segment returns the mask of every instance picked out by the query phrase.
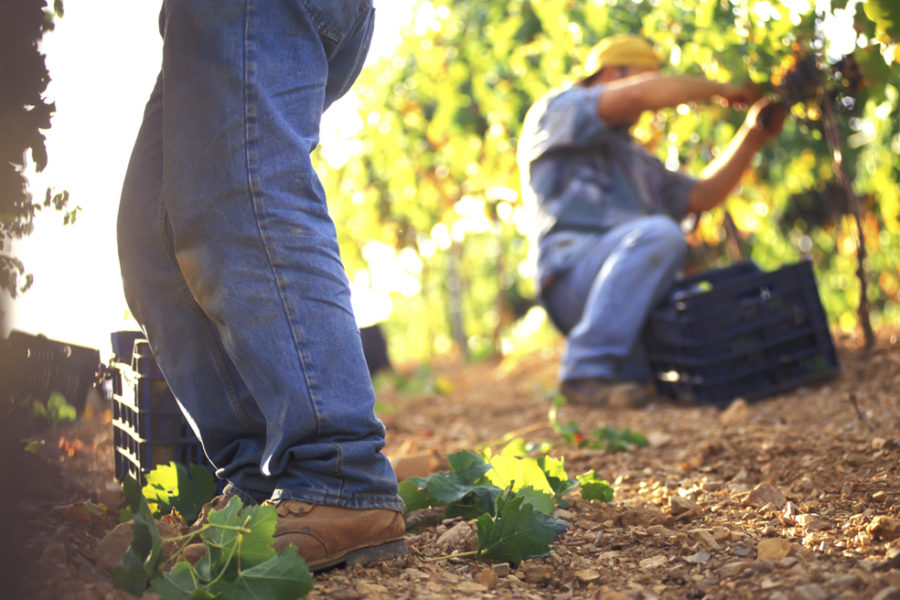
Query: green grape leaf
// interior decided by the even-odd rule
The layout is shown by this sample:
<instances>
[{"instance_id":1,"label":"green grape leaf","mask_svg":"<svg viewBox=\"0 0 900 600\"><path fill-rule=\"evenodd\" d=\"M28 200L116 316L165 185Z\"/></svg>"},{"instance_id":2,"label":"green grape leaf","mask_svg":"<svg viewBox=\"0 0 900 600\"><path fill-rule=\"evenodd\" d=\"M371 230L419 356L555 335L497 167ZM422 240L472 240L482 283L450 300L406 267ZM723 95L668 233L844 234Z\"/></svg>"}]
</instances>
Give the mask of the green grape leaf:
<instances>
[{"instance_id":1,"label":"green grape leaf","mask_svg":"<svg viewBox=\"0 0 900 600\"><path fill-rule=\"evenodd\" d=\"M189 523L195 521L202 506L216 495L217 486L215 478L209 470L200 465L193 464L189 467L173 461L166 465L159 465L146 475L147 482L142 491L154 515L158 516L170 513L173 508Z\"/></svg>"},{"instance_id":2,"label":"green grape leaf","mask_svg":"<svg viewBox=\"0 0 900 600\"><path fill-rule=\"evenodd\" d=\"M431 475L427 478L412 478L407 481L419 488L424 496L410 496L412 505L418 507L447 505L446 517L462 516L466 518L473 518L480 514L487 513L493 510L494 502L500 490L493 485L473 485L464 481L457 473L445 472Z\"/></svg>"},{"instance_id":3,"label":"green grape leaf","mask_svg":"<svg viewBox=\"0 0 900 600\"><path fill-rule=\"evenodd\" d=\"M546 455L537 458L538 464L543 471L558 503L562 504L562 499L564 495L573 489L578 483L569 477L564 467L564 458L556 458Z\"/></svg>"},{"instance_id":4,"label":"green grape leaf","mask_svg":"<svg viewBox=\"0 0 900 600\"><path fill-rule=\"evenodd\" d=\"M398 483L398 492L404 503L404 515L417 510L432 507L432 500L428 494L415 483L411 480L405 480Z\"/></svg>"},{"instance_id":5,"label":"green grape leaf","mask_svg":"<svg viewBox=\"0 0 900 600\"><path fill-rule=\"evenodd\" d=\"M165 600L192 600L202 598L215 598L216 596L198 587L202 584L198 579L197 574L188 562L178 562L171 571L163 573L152 581L148 591L152 593L157 594Z\"/></svg>"},{"instance_id":6,"label":"green grape leaf","mask_svg":"<svg viewBox=\"0 0 900 600\"><path fill-rule=\"evenodd\" d=\"M585 500L598 500L604 502L612 502L614 491L608 481L599 479L596 475L594 470L590 470L576 478L581 487L581 497Z\"/></svg>"},{"instance_id":7,"label":"green grape leaf","mask_svg":"<svg viewBox=\"0 0 900 600\"><path fill-rule=\"evenodd\" d=\"M510 488L519 495L524 497L526 502L541 512L549 514L555 508L554 493L543 470L536 459L527 457L523 458L518 458L514 456L498 455L492 457L489 462L493 468L486 473L485 477L491 484L501 489Z\"/></svg>"},{"instance_id":8,"label":"green grape leaf","mask_svg":"<svg viewBox=\"0 0 900 600\"><path fill-rule=\"evenodd\" d=\"M477 519L476 526L479 543L477 552L479 559L484 561L491 560L510 563L515 567L524 559L549 555L549 548L553 541L567 529L568 525L565 521L551 517L535 510L523 497L514 493L498 496L495 517L485 514Z\"/></svg>"},{"instance_id":9,"label":"green grape leaf","mask_svg":"<svg viewBox=\"0 0 900 600\"><path fill-rule=\"evenodd\" d=\"M244 600L248 599L273 600L294 600L309 593L313 586L313 581L306 563L294 546L289 546L280 554L250 568L242 570L235 579L210 586L211 590L224 600Z\"/></svg>"},{"instance_id":10,"label":"green grape leaf","mask_svg":"<svg viewBox=\"0 0 900 600\"><path fill-rule=\"evenodd\" d=\"M121 567L113 569L113 581L115 586L138 596L142 594L149 580L158 574L162 540L148 505L142 494L139 484L132 478L128 477L123 482L123 489L133 521L133 535L131 544L123 558Z\"/></svg>"},{"instance_id":11,"label":"green grape leaf","mask_svg":"<svg viewBox=\"0 0 900 600\"><path fill-rule=\"evenodd\" d=\"M276 507L262 505L244 507L242 501L236 496L231 498L225 509L210 511L208 521L210 528L202 532L201 537L209 547L209 551L198 563L198 569L202 575L224 572L224 578L230 578L234 573L239 562L235 559L239 557L241 568L249 568L266 561L277 553L271 546L277 520Z\"/></svg>"},{"instance_id":12,"label":"green grape leaf","mask_svg":"<svg viewBox=\"0 0 900 600\"><path fill-rule=\"evenodd\" d=\"M480 456L467 450L462 450L448 456L448 462L453 472L455 472L464 483L473 484L479 483L481 479L492 467Z\"/></svg>"},{"instance_id":13,"label":"green grape leaf","mask_svg":"<svg viewBox=\"0 0 900 600\"><path fill-rule=\"evenodd\" d=\"M593 431L593 436L594 440L590 445L595 448L601 448L611 452L620 451L629 451L639 447L645 447L649 445L648 440L643 434L626 429L619 430L605 426Z\"/></svg>"}]
</instances>

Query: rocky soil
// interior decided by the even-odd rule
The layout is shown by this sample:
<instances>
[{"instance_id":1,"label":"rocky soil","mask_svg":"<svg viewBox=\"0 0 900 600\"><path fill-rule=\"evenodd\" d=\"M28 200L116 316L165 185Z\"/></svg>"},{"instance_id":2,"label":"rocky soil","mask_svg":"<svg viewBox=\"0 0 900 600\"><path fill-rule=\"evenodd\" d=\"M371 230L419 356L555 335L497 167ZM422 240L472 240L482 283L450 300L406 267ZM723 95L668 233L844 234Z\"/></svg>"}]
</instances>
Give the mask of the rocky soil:
<instances>
[{"instance_id":1,"label":"rocky soil","mask_svg":"<svg viewBox=\"0 0 900 600\"><path fill-rule=\"evenodd\" d=\"M379 413L388 428L388 452L401 476L425 474L446 468L446 456L456 450L501 446L512 437L553 443L552 455L564 457L569 475L593 469L615 487L615 499L608 504L575 500L555 515L571 524L546 558L526 560L514 569L506 564L485 564L470 558L443 558L474 548L474 526L461 520L423 521L408 533L409 556L373 566L338 569L316 575L312 598L349 600L367 598L489 598L643 600L662 598L805 600L850 599L900 600L900 342L896 333L880 332L876 348L864 354L855 338L836 338L843 370L838 378L750 404L739 400L724 410L658 401L645 410L610 411L563 406L561 420L575 419L586 432L603 425L645 433L651 446L616 453L567 446L548 424L548 406L553 394L559 348L498 363L434 365L424 392L402 391L396 376L379 383ZM0 508L4 541L0 563L5 597L37 599L123 599L132 597L113 588L99 541L116 525L115 512L123 502L113 475L112 426L101 415L58 430L34 431L28 423L4 421ZM36 454L23 452L25 438L39 441Z\"/></svg>"}]
</instances>

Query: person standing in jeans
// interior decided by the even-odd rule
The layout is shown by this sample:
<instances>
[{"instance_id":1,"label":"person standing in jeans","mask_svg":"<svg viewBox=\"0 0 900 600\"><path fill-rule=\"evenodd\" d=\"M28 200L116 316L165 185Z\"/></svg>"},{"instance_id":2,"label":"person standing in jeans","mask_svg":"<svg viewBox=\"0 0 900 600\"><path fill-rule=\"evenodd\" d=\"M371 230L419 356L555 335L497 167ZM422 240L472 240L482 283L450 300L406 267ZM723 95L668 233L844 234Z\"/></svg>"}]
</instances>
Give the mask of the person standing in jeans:
<instances>
[{"instance_id":1,"label":"person standing in jeans","mask_svg":"<svg viewBox=\"0 0 900 600\"><path fill-rule=\"evenodd\" d=\"M145 332L161 370L225 487L224 496L239 495L245 502L275 504L278 516L274 548L295 544L313 571L342 563L358 563L405 554L404 524L394 471L383 453L385 429L374 413L374 395L350 301L350 294L324 192L311 163L323 111L348 90L362 67L371 40L374 12L371 0L276 0L259 4L250 0L164 0L160 17L163 45L162 68L148 103L125 178L118 217L119 256L127 304Z\"/></svg>"}]
</instances>

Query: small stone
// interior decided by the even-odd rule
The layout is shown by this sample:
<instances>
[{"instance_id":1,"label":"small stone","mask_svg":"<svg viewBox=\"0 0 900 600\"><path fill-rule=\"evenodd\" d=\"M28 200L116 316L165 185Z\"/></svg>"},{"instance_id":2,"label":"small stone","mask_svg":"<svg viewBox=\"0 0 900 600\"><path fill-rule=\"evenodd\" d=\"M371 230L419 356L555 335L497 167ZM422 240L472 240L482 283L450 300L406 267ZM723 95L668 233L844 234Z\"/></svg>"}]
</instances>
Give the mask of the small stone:
<instances>
[{"instance_id":1,"label":"small stone","mask_svg":"<svg viewBox=\"0 0 900 600\"><path fill-rule=\"evenodd\" d=\"M387 594L388 590L385 586L378 584L361 581L355 584L355 588L361 597L383 597Z\"/></svg>"},{"instance_id":2,"label":"small stone","mask_svg":"<svg viewBox=\"0 0 900 600\"><path fill-rule=\"evenodd\" d=\"M753 561L741 560L743 561L736 561L724 564L719 569L719 574L723 577L727 578L734 577L741 574L745 569L752 568L753 564Z\"/></svg>"},{"instance_id":3,"label":"small stone","mask_svg":"<svg viewBox=\"0 0 900 600\"><path fill-rule=\"evenodd\" d=\"M538 564L532 564L528 565L524 563L525 565L523 569L525 581L531 584L545 584L550 581L554 573L554 569L548 565Z\"/></svg>"},{"instance_id":4,"label":"small stone","mask_svg":"<svg viewBox=\"0 0 900 600\"><path fill-rule=\"evenodd\" d=\"M666 565L669 561L665 555L657 555L652 557L641 560L639 564L642 569L649 569Z\"/></svg>"},{"instance_id":5,"label":"small stone","mask_svg":"<svg viewBox=\"0 0 900 600\"><path fill-rule=\"evenodd\" d=\"M801 514L794 517L797 523L811 531L823 531L833 529L834 524L818 515L812 514Z\"/></svg>"},{"instance_id":6,"label":"small stone","mask_svg":"<svg viewBox=\"0 0 900 600\"><path fill-rule=\"evenodd\" d=\"M839 587L854 586L858 584L860 580L860 576L855 573L849 573L851 574L841 575L833 578L830 582L831 585Z\"/></svg>"},{"instance_id":7,"label":"small stone","mask_svg":"<svg viewBox=\"0 0 900 600\"><path fill-rule=\"evenodd\" d=\"M463 581L455 586L455 590L464 594L475 594L488 591L488 588L484 585L475 581Z\"/></svg>"},{"instance_id":8,"label":"small stone","mask_svg":"<svg viewBox=\"0 0 900 600\"><path fill-rule=\"evenodd\" d=\"M883 491L879 491L872 494L871 499L875 502L880 503L884 503L887 499L887 494Z\"/></svg>"},{"instance_id":9,"label":"small stone","mask_svg":"<svg viewBox=\"0 0 900 600\"><path fill-rule=\"evenodd\" d=\"M604 586L599 592L598 600L631 600L631 596L619 591L613 590Z\"/></svg>"},{"instance_id":10,"label":"small stone","mask_svg":"<svg viewBox=\"0 0 900 600\"><path fill-rule=\"evenodd\" d=\"M893 540L900 537L900 519L888 516L880 515L872 519L872 520L866 528L866 531L872 538L885 541Z\"/></svg>"},{"instance_id":11,"label":"small stone","mask_svg":"<svg viewBox=\"0 0 900 600\"><path fill-rule=\"evenodd\" d=\"M731 403L720 415L720 420L721 424L727 427L732 426L736 426L748 422L750 418L750 411L747 403L743 398L738 398Z\"/></svg>"},{"instance_id":12,"label":"small stone","mask_svg":"<svg viewBox=\"0 0 900 600\"><path fill-rule=\"evenodd\" d=\"M744 501L744 506L752 506L761 507L767 504L771 504L777 508L781 508L785 505L786 501L784 494L768 483L761 483L753 488L747 497Z\"/></svg>"},{"instance_id":13,"label":"small stone","mask_svg":"<svg viewBox=\"0 0 900 600\"><path fill-rule=\"evenodd\" d=\"M781 568L791 568L799 562L798 558L794 556L788 556L781 559L776 562L777 566Z\"/></svg>"},{"instance_id":14,"label":"small stone","mask_svg":"<svg viewBox=\"0 0 900 600\"><path fill-rule=\"evenodd\" d=\"M710 560L711 556L708 552L702 550L694 554L686 557L685 556L684 560L689 563L694 564L704 564Z\"/></svg>"},{"instance_id":15,"label":"small stone","mask_svg":"<svg viewBox=\"0 0 900 600\"><path fill-rule=\"evenodd\" d=\"M442 548L454 548L463 546L466 540L473 530L471 526L466 521L461 521L440 535L440 537L436 540L435 545Z\"/></svg>"},{"instance_id":16,"label":"small stone","mask_svg":"<svg viewBox=\"0 0 900 600\"><path fill-rule=\"evenodd\" d=\"M872 597L872 600L900 600L900 587L896 586L889 586L881 590Z\"/></svg>"},{"instance_id":17,"label":"small stone","mask_svg":"<svg viewBox=\"0 0 900 600\"><path fill-rule=\"evenodd\" d=\"M696 504L688 499L678 495L674 495L670 497L669 502L671 510L671 514L674 516L686 513L696 509Z\"/></svg>"},{"instance_id":18,"label":"small stone","mask_svg":"<svg viewBox=\"0 0 900 600\"><path fill-rule=\"evenodd\" d=\"M509 563L499 563L493 565L492 569L498 577L505 577L509 575L511 571Z\"/></svg>"},{"instance_id":19,"label":"small stone","mask_svg":"<svg viewBox=\"0 0 900 600\"><path fill-rule=\"evenodd\" d=\"M130 521L126 523L120 523L101 540L98 546L98 558L101 564L110 570L114 568L122 565L122 560L131 544L133 533L133 525Z\"/></svg>"},{"instance_id":20,"label":"small stone","mask_svg":"<svg viewBox=\"0 0 900 600\"><path fill-rule=\"evenodd\" d=\"M820 586L817 584L812 583L799 586L795 589L794 595L797 600L828 600L829 594Z\"/></svg>"},{"instance_id":21,"label":"small stone","mask_svg":"<svg viewBox=\"0 0 900 600\"><path fill-rule=\"evenodd\" d=\"M757 547L757 559L764 560L778 561L791 554L794 548L793 544L787 540L780 538L767 538L760 541Z\"/></svg>"},{"instance_id":22,"label":"small stone","mask_svg":"<svg viewBox=\"0 0 900 600\"><path fill-rule=\"evenodd\" d=\"M714 534L707 529L693 529L688 531L688 534L694 539L710 549L715 550L721 548Z\"/></svg>"},{"instance_id":23,"label":"small stone","mask_svg":"<svg viewBox=\"0 0 900 600\"><path fill-rule=\"evenodd\" d=\"M475 581L483 586L488 590L493 590L497 585L499 581L498 574L492 568L482 568L475 576Z\"/></svg>"},{"instance_id":24,"label":"small stone","mask_svg":"<svg viewBox=\"0 0 900 600\"><path fill-rule=\"evenodd\" d=\"M586 585L593 582L597 581L601 576L599 572L595 570L591 569L580 569L575 572L575 576L577 581L583 585Z\"/></svg>"}]
</instances>

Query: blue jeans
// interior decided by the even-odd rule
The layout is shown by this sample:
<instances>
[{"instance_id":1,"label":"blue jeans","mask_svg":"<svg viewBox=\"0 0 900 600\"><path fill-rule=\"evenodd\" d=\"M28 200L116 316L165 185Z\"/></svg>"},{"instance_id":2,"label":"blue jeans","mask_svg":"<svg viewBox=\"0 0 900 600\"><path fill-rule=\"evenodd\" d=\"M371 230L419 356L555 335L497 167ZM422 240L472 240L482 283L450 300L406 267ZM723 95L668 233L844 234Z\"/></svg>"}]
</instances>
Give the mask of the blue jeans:
<instances>
[{"instance_id":1,"label":"blue jeans","mask_svg":"<svg viewBox=\"0 0 900 600\"><path fill-rule=\"evenodd\" d=\"M585 378L598 378L625 381L648 381L652 375L640 337L645 322L651 310L671 286L685 259L687 246L678 224L668 216L650 215L618 226L605 233L568 272L558 278L541 296L545 306L562 330L568 333L559 375L561 381Z\"/></svg>"},{"instance_id":2,"label":"blue jeans","mask_svg":"<svg viewBox=\"0 0 900 600\"><path fill-rule=\"evenodd\" d=\"M147 335L157 361L211 462L233 491L257 501L282 498L354 508L401 508L396 478L382 450L386 431L374 413L374 396L350 302L349 288L322 188L310 160L323 110L350 87L361 69L372 34L373 10L370 0L165 0L160 18L164 41L161 73L148 104L125 179L118 220L119 253L127 302Z\"/></svg>"}]
</instances>

